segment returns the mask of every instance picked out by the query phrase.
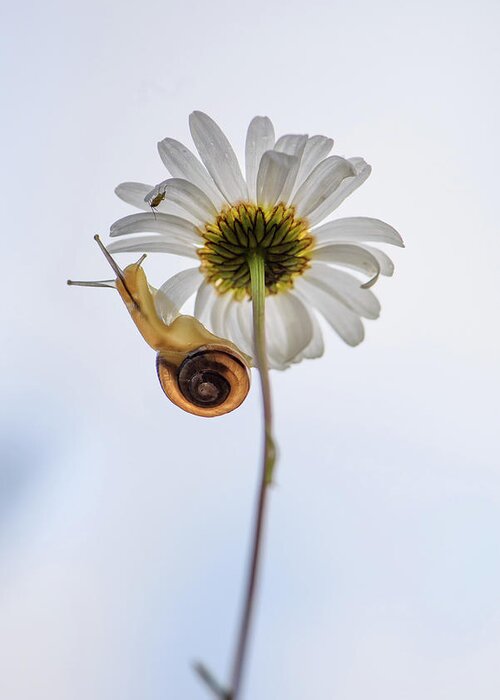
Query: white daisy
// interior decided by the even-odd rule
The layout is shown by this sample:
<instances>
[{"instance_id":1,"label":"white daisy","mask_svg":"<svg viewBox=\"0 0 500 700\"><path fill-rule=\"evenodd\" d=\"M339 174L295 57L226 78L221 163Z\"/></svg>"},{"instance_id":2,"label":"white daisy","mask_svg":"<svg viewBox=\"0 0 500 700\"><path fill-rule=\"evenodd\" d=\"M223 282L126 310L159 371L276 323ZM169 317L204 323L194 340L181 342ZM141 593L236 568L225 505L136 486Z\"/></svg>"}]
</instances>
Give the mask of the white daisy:
<instances>
[{"instance_id":1,"label":"white daisy","mask_svg":"<svg viewBox=\"0 0 500 700\"><path fill-rule=\"evenodd\" d=\"M202 162L183 144L168 137L158 144L160 156L172 176L155 187L129 181L116 187L116 194L124 201L144 211L115 221L109 235L123 238L108 245L109 252L163 252L196 259L196 265L169 278L154 297L159 315L169 324L192 295L196 293L195 316L214 333L234 341L248 356L253 354L252 313L248 253L258 247L266 258L266 335L270 367L281 370L305 358L321 357L324 349L322 334L315 312L319 312L347 344L355 346L363 340L364 330L361 318L376 319L381 306L369 288L381 275L392 275L394 267L387 255L365 242L385 243L404 246L398 231L380 220L355 216L322 223L369 175L372 168L361 158L329 156L334 141L324 136L284 135L276 140L272 122L266 117L255 117L247 129L244 178L234 152L227 138L213 120L201 111L190 115L190 131ZM344 268L369 277L364 284Z\"/></svg>"}]
</instances>

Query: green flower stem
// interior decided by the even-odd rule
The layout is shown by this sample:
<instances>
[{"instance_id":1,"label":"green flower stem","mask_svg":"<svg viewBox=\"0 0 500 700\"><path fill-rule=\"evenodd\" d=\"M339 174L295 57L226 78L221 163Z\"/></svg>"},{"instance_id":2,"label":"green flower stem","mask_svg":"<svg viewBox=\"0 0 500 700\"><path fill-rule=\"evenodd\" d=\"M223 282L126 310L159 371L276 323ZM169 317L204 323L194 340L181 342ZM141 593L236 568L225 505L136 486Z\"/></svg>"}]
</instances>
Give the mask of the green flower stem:
<instances>
[{"instance_id":1,"label":"green flower stem","mask_svg":"<svg viewBox=\"0 0 500 700\"><path fill-rule=\"evenodd\" d=\"M276 451L272 431L272 416L271 393L266 349L265 326L265 264L264 259L257 249L247 258L250 272L253 312L253 320L255 355L256 364L260 377L263 405L264 429L263 454L259 493L255 521L251 556L243 611L232 671L231 688L228 694L228 700L238 700L247 653L249 635L256 594L268 492L272 479L276 456Z\"/></svg>"}]
</instances>

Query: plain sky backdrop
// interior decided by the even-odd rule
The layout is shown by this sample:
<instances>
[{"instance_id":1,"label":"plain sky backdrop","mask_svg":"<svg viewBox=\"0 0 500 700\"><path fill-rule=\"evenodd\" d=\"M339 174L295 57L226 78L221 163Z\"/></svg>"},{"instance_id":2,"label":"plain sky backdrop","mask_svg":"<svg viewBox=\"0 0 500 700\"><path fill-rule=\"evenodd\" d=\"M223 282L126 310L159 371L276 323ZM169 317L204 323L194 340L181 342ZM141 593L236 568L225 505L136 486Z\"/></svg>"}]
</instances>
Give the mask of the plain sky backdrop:
<instances>
[{"instance_id":1,"label":"plain sky backdrop","mask_svg":"<svg viewBox=\"0 0 500 700\"><path fill-rule=\"evenodd\" d=\"M498 700L500 639L499 261L499 5L496 0L346 1L331 2L261 1L26 2L1 4L1 113L2 273L0 349L0 697L4 700L199 700L209 697L191 671L190 663L200 657L222 678L226 678L238 617L257 477L260 425L258 383L241 409L219 420L202 420L181 412L165 399L155 377L154 354L141 339L114 291L66 288L65 278L100 279L110 274L91 237L131 210L114 196L113 187L124 179L155 183L166 177L155 143L167 135L190 143L186 118L193 109L205 110L218 121L242 156L246 125L256 113L271 116L279 133L320 133L334 137L339 155L362 156L374 167L371 177L335 214L372 216L388 221L403 234L407 248L393 252L397 274L376 284L383 316L368 326L364 344L349 349L328 329L326 356L272 375L280 459L271 505L264 569L244 700L471 700ZM156 286L185 265L182 259L152 254L145 267Z\"/></svg>"}]
</instances>

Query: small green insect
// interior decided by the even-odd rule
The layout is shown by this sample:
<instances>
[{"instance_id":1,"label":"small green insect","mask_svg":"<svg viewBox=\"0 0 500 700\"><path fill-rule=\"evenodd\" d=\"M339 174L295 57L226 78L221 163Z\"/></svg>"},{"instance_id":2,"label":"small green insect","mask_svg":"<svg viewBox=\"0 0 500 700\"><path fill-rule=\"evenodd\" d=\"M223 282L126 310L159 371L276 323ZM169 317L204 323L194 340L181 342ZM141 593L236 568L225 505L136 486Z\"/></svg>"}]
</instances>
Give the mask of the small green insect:
<instances>
[{"instance_id":1,"label":"small green insect","mask_svg":"<svg viewBox=\"0 0 500 700\"><path fill-rule=\"evenodd\" d=\"M157 207L165 200L166 194L166 190L162 191L158 191L148 202L153 213L155 218L156 218Z\"/></svg>"}]
</instances>

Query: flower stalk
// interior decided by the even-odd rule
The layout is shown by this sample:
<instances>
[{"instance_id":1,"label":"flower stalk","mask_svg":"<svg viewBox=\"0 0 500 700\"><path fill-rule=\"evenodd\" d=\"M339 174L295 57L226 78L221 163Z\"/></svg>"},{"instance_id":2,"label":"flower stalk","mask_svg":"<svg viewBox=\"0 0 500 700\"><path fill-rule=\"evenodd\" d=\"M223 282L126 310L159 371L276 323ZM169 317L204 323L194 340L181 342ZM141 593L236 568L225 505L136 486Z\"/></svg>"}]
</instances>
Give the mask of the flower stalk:
<instances>
[{"instance_id":1,"label":"flower stalk","mask_svg":"<svg viewBox=\"0 0 500 700\"><path fill-rule=\"evenodd\" d=\"M215 380L211 367L197 353L173 372L162 348L151 342L135 321L144 338L158 351L157 372L164 392L180 407L196 415L215 416L236 408L245 397L248 386L247 360L251 355L260 377L263 404L264 434L261 473L241 621L236 642L229 689L222 686L202 663L194 668L210 692L220 700L239 700L255 605L269 488L277 455L273 438L269 368L283 370L299 361L321 357L324 348L322 332L317 320L318 312L350 347L357 345L365 338L362 318L377 319L381 303L370 289L381 275L391 276L395 267L389 257L371 242L405 247L396 229L377 219L355 216L327 222L329 215L366 180L372 169L363 159L329 155L334 141L322 135L287 134L276 140L274 127L269 117L254 117L247 130L245 179L233 149L219 126L207 114L197 111L190 115L190 128L201 162L182 143L168 137L158 144L160 156L172 176L155 186L134 182L121 183L115 190L118 196L141 211L114 222L109 235L117 238L106 247L106 254L120 252L159 252L199 259L200 265L177 273L163 284L152 301L149 286L144 287L150 310L163 332L173 326L185 330L186 316L180 314L182 305L196 292L195 317L188 322L193 330L198 323L206 334L216 325L223 345L225 375ZM268 358L266 343L266 305L271 330L274 322L280 325L280 340ZM116 287L115 281L77 284ZM369 276L364 285L351 271ZM133 318L138 310L124 299ZM123 271L139 269L141 261ZM249 320L253 311L253 331Z\"/></svg>"},{"instance_id":2,"label":"flower stalk","mask_svg":"<svg viewBox=\"0 0 500 700\"><path fill-rule=\"evenodd\" d=\"M242 615L236 644L229 691L223 689L205 666L199 663L195 665L195 670L213 694L220 700L239 700L244 671L248 653L248 643L255 604L260 565L269 487L272 483L276 456L276 449L273 432L271 392L267 354L265 328L265 300L266 296L265 275L265 260L263 255L257 248L247 257L250 273L253 319L254 347L254 358L260 378L263 407L264 438L258 497L254 523L251 552Z\"/></svg>"},{"instance_id":3,"label":"flower stalk","mask_svg":"<svg viewBox=\"0 0 500 700\"><path fill-rule=\"evenodd\" d=\"M260 378L263 403L264 432L262 466L250 562L243 611L233 665L231 681L231 689L228 695L228 700L238 700L247 654L249 636L255 602L259 571L268 493L272 480L276 456L275 442L273 437L271 392L266 347L265 324L265 263L263 255L257 250L249 256L248 263L250 271L253 313L255 359Z\"/></svg>"}]
</instances>

